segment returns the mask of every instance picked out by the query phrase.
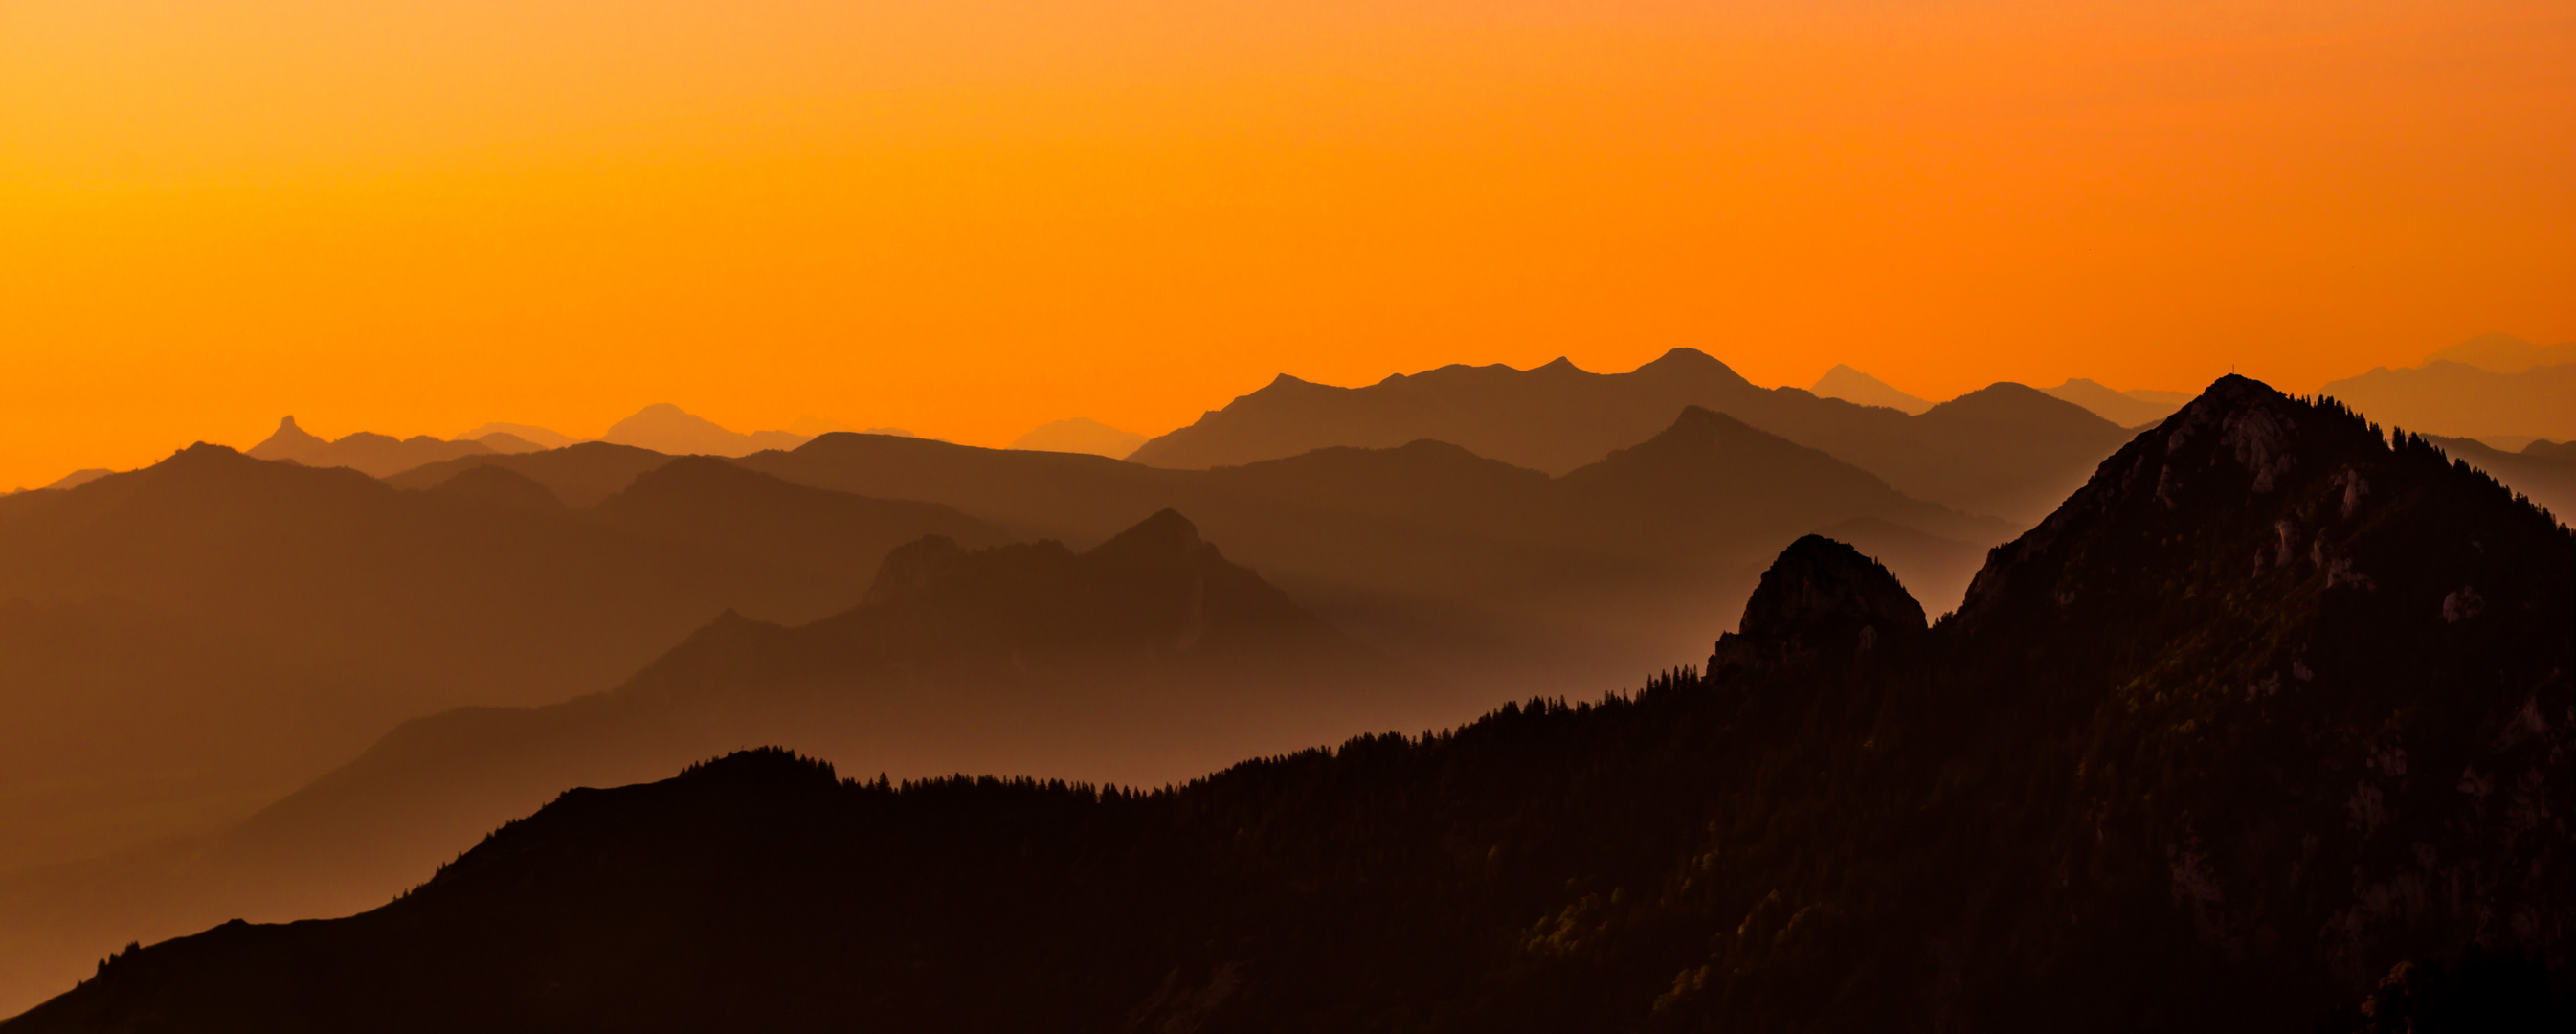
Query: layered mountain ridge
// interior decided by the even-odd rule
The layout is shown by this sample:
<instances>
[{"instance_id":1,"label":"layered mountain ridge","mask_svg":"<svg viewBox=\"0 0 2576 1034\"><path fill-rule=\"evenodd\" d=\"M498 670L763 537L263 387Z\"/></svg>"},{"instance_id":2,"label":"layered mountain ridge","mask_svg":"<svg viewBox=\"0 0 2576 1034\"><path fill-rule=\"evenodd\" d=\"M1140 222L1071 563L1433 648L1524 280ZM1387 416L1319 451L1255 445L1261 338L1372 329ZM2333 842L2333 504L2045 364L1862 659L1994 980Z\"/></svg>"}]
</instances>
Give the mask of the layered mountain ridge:
<instances>
[{"instance_id":1,"label":"layered mountain ridge","mask_svg":"<svg viewBox=\"0 0 2576 1034\"><path fill-rule=\"evenodd\" d=\"M2413 435L2391 440L2347 411L2230 377L2114 455L2043 524L1994 552L1958 612L1922 630L1886 571L1825 539L1801 539L1774 565L1711 674L1678 672L1590 704L1537 700L1436 735L1363 737L1150 793L1027 780L850 781L779 751L733 755L658 784L567 792L390 905L350 919L279 926L233 924L117 957L79 988L0 1028L19 1031L841 1028L988 1030L2250 1030L2555 1029L2569 1018L2571 732L2576 712L2576 548L2567 529Z\"/></svg>"},{"instance_id":2,"label":"layered mountain ridge","mask_svg":"<svg viewBox=\"0 0 2576 1034\"><path fill-rule=\"evenodd\" d=\"M2083 408L2022 385L2000 383L1914 414L1822 398L1797 388L1759 389L1704 352L1679 347L1630 373L1595 375L1561 359L1530 370L1454 365L1352 389L1321 385L1282 375L1267 386L1137 449L1128 459L1157 467L1198 468L1246 464L1336 446L1388 448L1423 438L1449 442L1482 456L1560 475L1651 436L1685 405L1707 408L1857 466L1913 497L2026 525L2047 512L2129 433Z\"/></svg>"}]
</instances>

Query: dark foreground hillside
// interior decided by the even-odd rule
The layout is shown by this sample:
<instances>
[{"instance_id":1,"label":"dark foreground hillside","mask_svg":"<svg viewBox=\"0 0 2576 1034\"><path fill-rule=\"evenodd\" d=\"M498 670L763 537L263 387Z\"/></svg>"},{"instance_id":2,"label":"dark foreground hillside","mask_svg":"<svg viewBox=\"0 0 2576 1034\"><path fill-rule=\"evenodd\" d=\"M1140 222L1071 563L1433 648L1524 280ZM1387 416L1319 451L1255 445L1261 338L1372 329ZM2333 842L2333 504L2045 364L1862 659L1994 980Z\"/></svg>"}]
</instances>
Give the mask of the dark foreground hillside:
<instances>
[{"instance_id":1,"label":"dark foreground hillside","mask_svg":"<svg viewBox=\"0 0 2576 1034\"><path fill-rule=\"evenodd\" d=\"M1783 553L1710 665L1595 704L1512 706L1449 734L1354 739L1339 749L1250 762L1183 788L1146 795L1056 784L955 780L888 787L773 752L738 753L657 784L573 792L496 834L401 901L350 919L271 926L235 924L119 956L79 988L0 1030L1455 1030L2565 1030L2569 1016L2571 728L2576 728L2576 554L2563 527L2416 439L2394 446L2349 414L2232 377L2118 453L2041 528L1996 551L1961 612L1931 628L1885 570L1838 543L1811 536Z\"/></svg>"}]
</instances>

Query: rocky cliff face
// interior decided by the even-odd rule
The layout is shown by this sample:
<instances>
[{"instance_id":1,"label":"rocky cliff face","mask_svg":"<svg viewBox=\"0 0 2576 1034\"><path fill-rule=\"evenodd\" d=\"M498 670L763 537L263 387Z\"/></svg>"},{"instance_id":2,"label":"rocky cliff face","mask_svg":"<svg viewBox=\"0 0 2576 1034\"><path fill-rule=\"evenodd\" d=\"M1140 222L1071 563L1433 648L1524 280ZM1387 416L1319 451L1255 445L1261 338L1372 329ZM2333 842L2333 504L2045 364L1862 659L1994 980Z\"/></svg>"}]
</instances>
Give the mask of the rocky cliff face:
<instances>
[{"instance_id":1,"label":"rocky cliff face","mask_svg":"<svg viewBox=\"0 0 2576 1034\"><path fill-rule=\"evenodd\" d=\"M1847 544L1811 534L1794 542L1770 567L1749 600L1738 631L1723 635L1708 663L1708 671L1790 669L1822 663L1850 662L1889 649L1913 646L1926 629L1923 609L1887 569Z\"/></svg>"}]
</instances>

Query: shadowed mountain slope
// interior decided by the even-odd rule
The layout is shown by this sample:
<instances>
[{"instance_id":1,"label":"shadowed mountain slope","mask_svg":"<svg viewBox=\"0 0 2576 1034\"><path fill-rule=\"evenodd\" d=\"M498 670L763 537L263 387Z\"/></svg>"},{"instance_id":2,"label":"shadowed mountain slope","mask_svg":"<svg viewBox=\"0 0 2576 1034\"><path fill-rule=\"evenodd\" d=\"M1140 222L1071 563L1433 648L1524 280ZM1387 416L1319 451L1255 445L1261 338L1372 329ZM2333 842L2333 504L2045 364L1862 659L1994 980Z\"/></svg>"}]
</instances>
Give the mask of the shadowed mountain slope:
<instances>
[{"instance_id":1,"label":"shadowed mountain slope","mask_svg":"<svg viewBox=\"0 0 2576 1034\"><path fill-rule=\"evenodd\" d=\"M433 488L469 469L488 465L509 469L545 487L567 507L582 508L593 506L631 485L639 475L673 461L671 455L637 447L604 442L585 442L556 449L507 455L472 455L410 469L385 479L388 484L405 489Z\"/></svg>"},{"instance_id":2,"label":"shadowed mountain slope","mask_svg":"<svg viewBox=\"0 0 2576 1034\"><path fill-rule=\"evenodd\" d=\"M881 436L827 435L791 453L762 453L736 462L794 481L877 497L935 500L984 517L1021 535L1096 543L1139 513L1169 507L1191 514L1212 538L1339 627L1429 668L1466 673L1517 694L1573 678L1670 663L1730 616L1768 555L1803 533L1865 517L1916 532L1883 536L1888 562L1925 577L1944 610L1966 586L1958 556L2009 537L2009 526L1907 498L1863 471L1715 412L1683 412L1634 449L1555 479L1438 442L1420 441L1390 449L1335 448L1206 472L1155 468L1098 457L982 449Z\"/></svg>"},{"instance_id":3,"label":"shadowed mountain slope","mask_svg":"<svg viewBox=\"0 0 2576 1034\"><path fill-rule=\"evenodd\" d=\"M2576 447L2537 440L2518 452L2504 452L2472 439L2445 438L2428 435L2424 437L2456 459L2473 465L2562 519L2576 514Z\"/></svg>"},{"instance_id":4,"label":"shadowed mountain slope","mask_svg":"<svg viewBox=\"0 0 2576 1034\"><path fill-rule=\"evenodd\" d=\"M2576 557L2567 531L2416 439L2389 442L2354 416L2231 377L2112 457L2047 523L1995 553L1961 612L1927 629L1884 571L1829 541L1797 542L1748 605L1732 663L1583 706L1539 700L1424 739L1381 737L1241 765L1187 786L1146 795L1032 781L847 782L782 752L737 753L657 784L567 792L386 907L349 919L278 926L235 924L115 957L79 988L2 1027L10 1034L64 1031L841 1029L1050 1030L2563 1030L2571 980L2570 712L2576 709Z\"/></svg>"},{"instance_id":5,"label":"shadowed mountain slope","mask_svg":"<svg viewBox=\"0 0 2576 1034\"><path fill-rule=\"evenodd\" d=\"M860 500L736 469L676 471L597 511L566 511L539 485L500 469L429 492L403 492L354 471L263 461L202 444L153 466L0 508L0 664L0 829L0 873L221 827L343 761L402 719L464 703L532 703L614 684L726 607L783 620L812 620L855 604L887 549L930 532L988 545L1000 534L966 516L928 504ZM9 942L0 944L0 984L29 971ZM0 916L0 943L25 929Z\"/></svg>"},{"instance_id":6,"label":"shadowed mountain slope","mask_svg":"<svg viewBox=\"0 0 2576 1034\"><path fill-rule=\"evenodd\" d=\"M944 537L925 538L893 552L861 606L810 626L788 628L725 614L613 691L536 709L467 708L407 722L355 760L259 813L195 853L136 862L126 872L84 873L14 902L58 922L106 917L130 930L176 933L234 916L288 917L356 912L420 882L460 847L572 785L635 782L746 743L782 743L859 768L915 778L961 771L1042 771L1146 785L1180 781L1240 756L1294 751L1378 727L1424 727L1445 714L1441 688L1348 640L1202 541L1188 521L1168 510L1082 555L1050 542L971 551Z\"/></svg>"},{"instance_id":7,"label":"shadowed mountain slope","mask_svg":"<svg viewBox=\"0 0 2576 1034\"><path fill-rule=\"evenodd\" d=\"M1695 350L1677 349L1631 373L1603 375L1581 371L1562 359L1526 372L1503 366L1450 366L1355 389L1317 385L1286 376L1138 449L1130 459L1159 467L1200 468L1245 463L1334 446L1389 447L1424 438L1454 443L1477 454L1559 475L1652 435L1685 405L1706 407L1857 466L1916 498L2026 524L2044 515L2128 434L2080 407L2019 385L1999 384L1927 410L1920 416L1817 397L1803 390L1755 388L1717 360Z\"/></svg>"}]
</instances>

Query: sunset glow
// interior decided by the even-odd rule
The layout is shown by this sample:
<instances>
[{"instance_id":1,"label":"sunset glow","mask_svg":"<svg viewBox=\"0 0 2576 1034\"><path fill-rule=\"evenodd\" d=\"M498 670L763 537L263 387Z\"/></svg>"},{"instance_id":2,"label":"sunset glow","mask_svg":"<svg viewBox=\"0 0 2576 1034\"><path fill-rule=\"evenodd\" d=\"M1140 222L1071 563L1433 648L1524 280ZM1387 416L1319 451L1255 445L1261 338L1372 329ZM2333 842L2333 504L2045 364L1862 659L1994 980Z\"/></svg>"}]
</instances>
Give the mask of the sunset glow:
<instances>
[{"instance_id":1,"label":"sunset glow","mask_svg":"<svg viewBox=\"0 0 2576 1034\"><path fill-rule=\"evenodd\" d=\"M88 466L137 467L201 437L247 448L290 412L317 433L453 434L498 419L591 436L644 404L668 401L745 431L812 416L999 446L1042 422L1078 415L1152 435L1285 373L1346 385L1460 360L1625 370L1681 344L1705 349L1760 384L1805 384L1839 361L1936 400L2000 380L2193 390L2233 368L2298 391L2498 329L2543 342L2576 337L2576 11L2550 2L1759 2L994 0L863 2L23 0L0 7L0 440L0 491Z\"/></svg>"}]
</instances>

